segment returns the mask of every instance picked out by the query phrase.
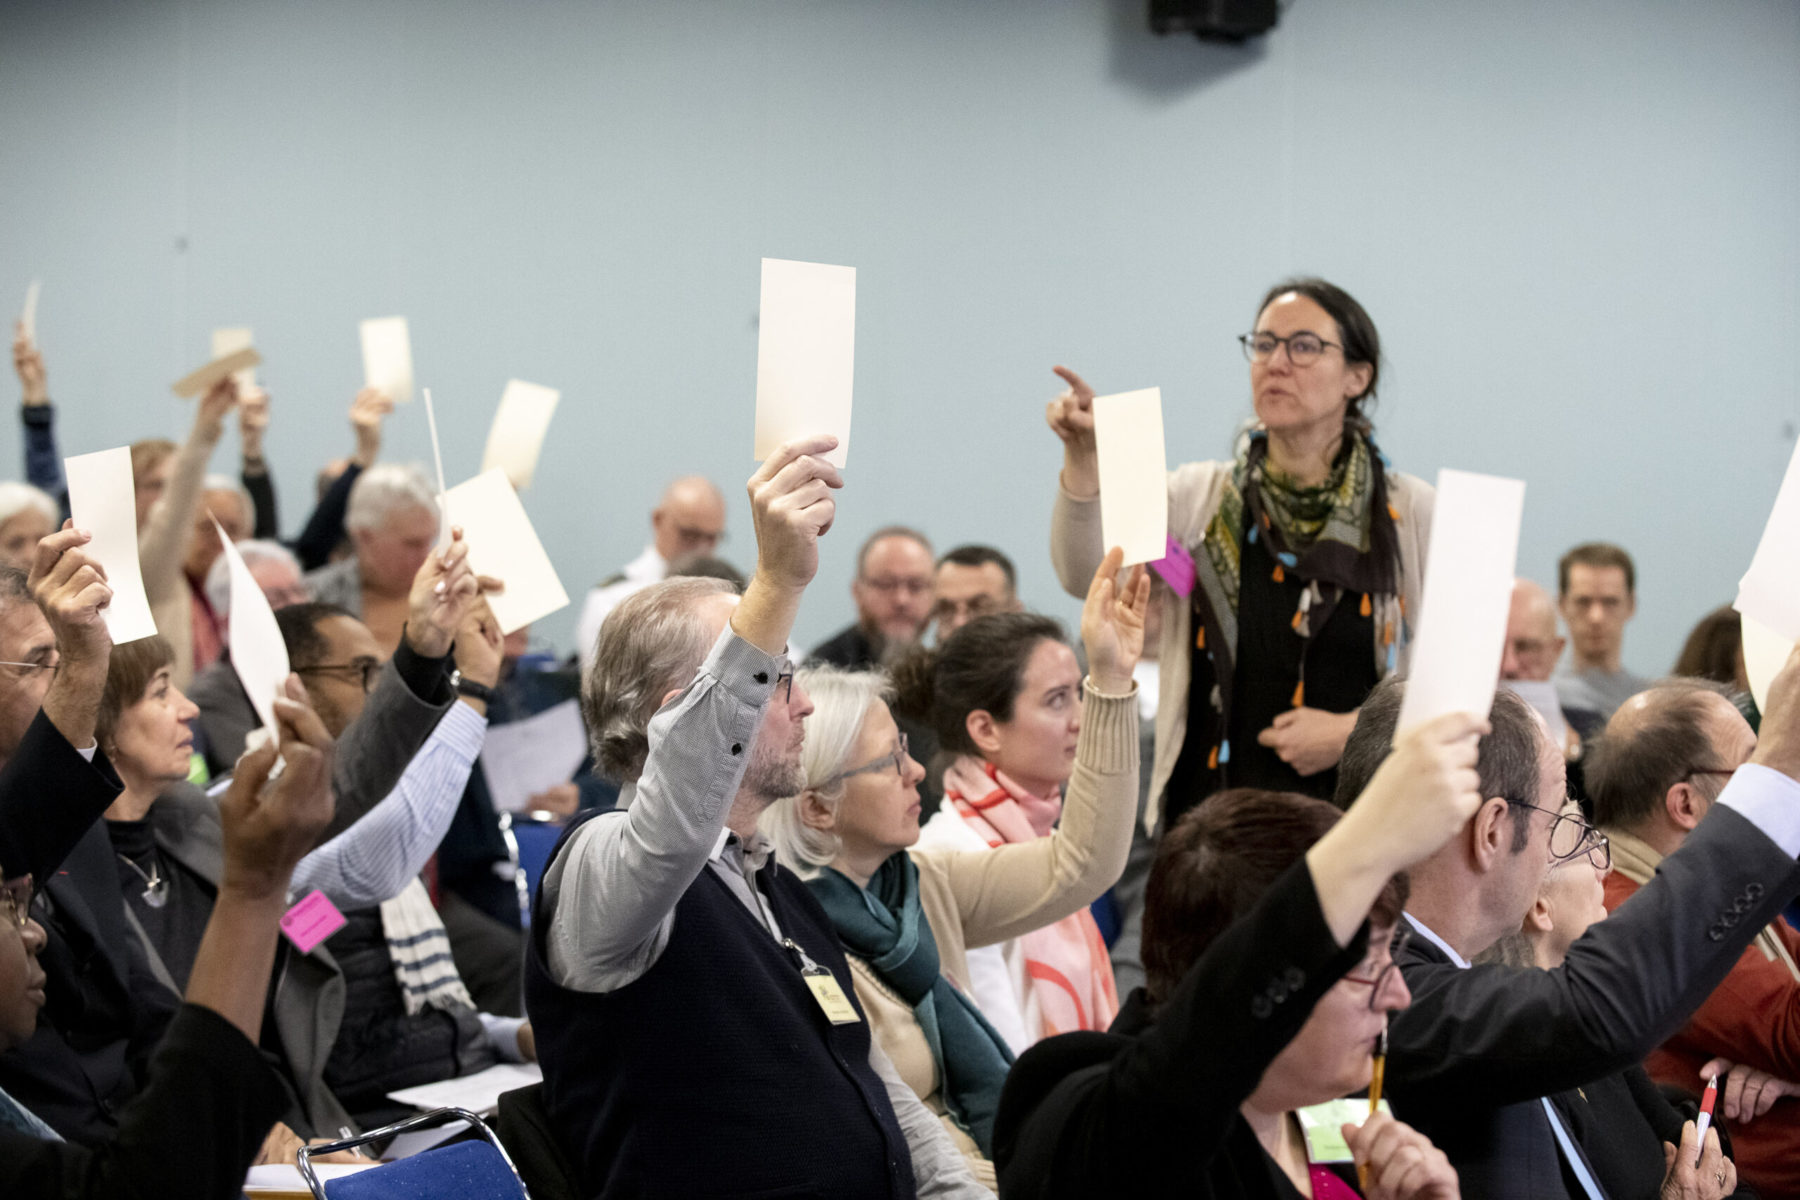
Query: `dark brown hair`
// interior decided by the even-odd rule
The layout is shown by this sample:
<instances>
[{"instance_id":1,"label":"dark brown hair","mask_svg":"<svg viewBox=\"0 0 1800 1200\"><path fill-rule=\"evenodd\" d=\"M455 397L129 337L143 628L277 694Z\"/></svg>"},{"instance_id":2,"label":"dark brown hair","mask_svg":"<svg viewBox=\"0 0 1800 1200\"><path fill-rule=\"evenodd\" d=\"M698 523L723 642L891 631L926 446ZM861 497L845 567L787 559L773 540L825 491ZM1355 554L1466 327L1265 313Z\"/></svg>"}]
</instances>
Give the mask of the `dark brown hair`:
<instances>
[{"instance_id":1,"label":"dark brown hair","mask_svg":"<svg viewBox=\"0 0 1800 1200\"><path fill-rule=\"evenodd\" d=\"M1374 429L1368 411L1376 403L1381 364L1380 340L1376 326L1366 310L1347 291L1319 277L1294 277L1278 283L1266 293L1256 310L1256 320L1277 297L1291 293L1303 295L1324 308L1337 325L1344 359L1350 365L1370 365L1371 373L1367 387L1349 402L1345 424L1367 435Z\"/></svg>"},{"instance_id":2,"label":"dark brown hair","mask_svg":"<svg viewBox=\"0 0 1800 1200\"><path fill-rule=\"evenodd\" d=\"M1728 605L1714 610L1701 619L1686 639L1672 673L1676 676L1708 679L1735 689L1742 688L1739 663L1742 641L1741 619L1736 610Z\"/></svg>"},{"instance_id":3,"label":"dark brown hair","mask_svg":"<svg viewBox=\"0 0 1800 1200\"><path fill-rule=\"evenodd\" d=\"M1159 844L1146 887L1141 949L1149 996L1154 1005L1166 1002L1192 967L1229 926L1248 913L1271 885L1341 818L1332 804L1292 793L1253 789L1231 789L1218 793L1179 820ZM1399 920L1408 892L1406 876L1397 874L1381 892L1370 912L1371 923L1390 926Z\"/></svg>"},{"instance_id":4,"label":"dark brown hair","mask_svg":"<svg viewBox=\"0 0 1800 1200\"><path fill-rule=\"evenodd\" d=\"M1616 544L1601 542L1588 542L1573 547L1558 560L1559 595L1567 595L1570 582L1571 566L1582 565L1597 568L1618 568L1623 571L1628 595L1635 595L1635 565L1629 553Z\"/></svg>"},{"instance_id":5,"label":"dark brown hair","mask_svg":"<svg viewBox=\"0 0 1800 1200\"><path fill-rule=\"evenodd\" d=\"M1660 681L1647 692L1649 702L1623 719L1616 715L1604 734L1591 744L1584 763L1584 780L1598 825L1633 830L1661 806L1670 788L1702 767L1729 767L1718 761L1705 725L1710 696L1729 698L1724 686L1709 680L1686 678Z\"/></svg>"},{"instance_id":6,"label":"dark brown hair","mask_svg":"<svg viewBox=\"0 0 1800 1200\"><path fill-rule=\"evenodd\" d=\"M966 623L935 651L917 647L904 656L891 670L896 693L894 712L928 724L936 734L944 751L979 756L981 752L967 733L966 719L969 713L984 709L999 722L1010 721L1028 661L1040 643L1047 641L1068 644L1062 625L1047 616L1022 612L983 615Z\"/></svg>"},{"instance_id":7,"label":"dark brown hair","mask_svg":"<svg viewBox=\"0 0 1800 1200\"><path fill-rule=\"evenodd\" d=\"M103 745L109 741L124 711L143 699L149 684L161 669L174 662L173 648L166 638L156 635L112 647L96 722L96 738Z\"/></svg>"}]
</instances>

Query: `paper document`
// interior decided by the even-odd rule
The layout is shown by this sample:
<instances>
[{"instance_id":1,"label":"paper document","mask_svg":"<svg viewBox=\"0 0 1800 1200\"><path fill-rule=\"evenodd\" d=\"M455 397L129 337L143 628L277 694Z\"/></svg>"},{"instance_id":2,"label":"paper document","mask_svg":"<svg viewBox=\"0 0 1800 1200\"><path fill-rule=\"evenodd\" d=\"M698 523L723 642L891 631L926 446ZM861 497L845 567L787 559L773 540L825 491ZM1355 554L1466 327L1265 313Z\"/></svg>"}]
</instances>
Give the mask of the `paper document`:
<instances>
[{"instance_id":1,"label":"paper document","mask_svg":"<svg viewBox=\"0 0 1800 1200\"><path fill-rule=\"evenodd\" d=\"M93 535L83 550L103 566L113 596L103 615L115 646L157 634L139 567L134 483L128 446L114 449L66 458L64 464L74 526Z\"/></svg>"},{"instance_id":2,"label":"paper document","mask_svg":"<svg viewBox=\"0 0 1800 1200\"><path fill-rule=\"evenodd\" d=\"M313 1194L297 1166L292 1164L251 1166L243 1188L245 1194L258 1200L313 1200ZM313 1169L323 1185L352 1174L377 1167L379 1163L372 1161L364 1164L313 1163Z\"/></svg>"},{"instance_id":3,"label":"paper document","mask_svg":"<svg viewBox=\"0 0 1800 1200\"><path fill-rule=\"evenodd\" d=\"M1742 578L1734 607L1741 613L1751 617L1789 641L1800 640L1800 442L1797 442L1749 569Z\"/></svg>"},{"instance_id":4,"label":"paper document","mask_svg":"<svg viewBox=\"0 0 1800 1200\"><path fill-rule=\"evenodd\" d=\"M232 664L263 726L272 732L276 730L273 705L291 669L284 640L271 607L236 546L229 540L215 518L213 522L228 562L229 590L228 640Z\"/></svg>"},{"instance_id":5,"label":"paper document","mask_svg":"<svg viewBox=\"0 0 1800 1200\"><path fill-rule=\"evenodd\" d=\"M254 347L245 347L222 357L216 358L170 385L175 395L184 398L192 398L204 395L224 379L252 369L262 361L259 353Z\"/></svg>"},{"instance_id":6,"label":"paper document","mask_svg":"<svg viewBox=\"0 0 1800 1200\"><path fill-rule=\"evenodd\" d=\"M532 797L554 786L569 782L587 754L587 736L577 700L570 699L531 717L488 727L480 755L481 764L496 811L525 812Z\"/></svg>"},{"instance_id":7,"label":"paper document","mask_svg":"<svg viewBox=\"0 0 1800 1200\"><path fill-rule=\"evenodd\" d=\"M1161 560L1168 552L1168 523L1167 474L1160 391L1159 387L1097 397L1093 405L1100 485L1103 551L1122 546L1125 565Z\"/></svg>"},{"instance_id":8,"label":"paper document","mask_svg":"<svg viewBox=\"0 0 1800 1200\"><path fill-rule=\"evenodd\" d=\"M34 279L28 287L20 319L23 334L27 343L35 348L37 340L37 311L42 282Z\"/></svg>"},{"instance_id":9,"label":"paper document","mask_svg":"<svg viewBox=\"0 0 1800 1200\"><path fill-rule=\"evenodd\" d=\"M472 1075L404 1089L389 1094L390 1100L426 1111L443 1107L463 1107L482 1116L493 1112L502 1093L542 1082L543 1074L538 1065L501 1063Z\"/></svg>"},{"instance_id":10,"label":"paper document","mask_svg":"<svg viewBox=\"0 0 1800 1200\"><path fill-rule=\"evenodd\" d=\"M253 346L253 330L246 327L223 327L214 329L211 336L212 356L216 360ZM256 372L253 366L234 373L240 390L251 388L256 385Z\"/></svg>"},{"instance_id":11,"label":"paper document","mask_svg":"<svg viewBox=\"0 0 1800 1200\"><path fill-rule=\"evenodd\" d=\"M560 398L559 390L515 379L508 382L490 428L481 468L483 472L497 467L503 470L515 488L522 491L530 486L550 422Z\"/></svg>"},{"instance_id":12,"label":"paper document","mask_svg":"<svg viewBox=\"0 0 1800 1200\"><path fill-rule=\"evenodd\" d=\"M395 405L409 403L412 399L414 384L413 362L408 325L404 316L362 320L360 330L365 376L365 386L382 390Z\"/></svg>"},{"instance_id":13,"label":"paper document","mask_svg":"<svg viewBox=\"0 0 1800 1200\"><path fill-rule=\"evenodd\" d=\"M1524 680L1504 680L1502 685L1516 694L1544 719L1553 743L1560 747L1566 744L1567 726L1554 681Z\"/></svg>"},{"instance_id":14,"label":"paper document","mask_svg":"<svg viewBox=\"0 0 1800 1200\"><path fill-rule=\"evenodd\" d=\"M510 633L568 605L568 597L516 493L503 471L495 468L449 490L445 497L446 524L463 527L470 565L477 574L497 577L504 581L505 591L488 596L488 601L504 632Z\"/></svg>"},{"instance_id":15,"label":"paper document","mask_svg":"<svg viewBox=\"0 0 1800 1200\"><path fill-rule=\"evenodd\" d=\"M851 422L854 367L856 272L854 268L767 258L762 260L757 377L755 458L761 462L787 441L826 433L837 437L838 445L826 458L840 469L846 464Z\"/></svg>"},{"instance_id":16,"label":"paper document","mask_svg":"<svg viewBox=\"0 0 1800 1200\"><path fill-rule=\"evenodd\" d=\"M1782 635L1747 613L1740 613L1742 648L1747 679L1754 699L1760 712L1766 712L1769 688L1775 676L1786 662L1795 645L1795 641Z\"/></svg>"},{"instance_id":17,"label":"paper document","mask_svg":"<svg viewBox=\"0 0 1800 1200\"><path fill-rule=\"evenodd\" d=\"M1523 481L1446 469L1439 472L1429 543L1421 613L1415 616L1417 631L1411 651L1411 666L1395 734L1450 712L1489 713L1502 662L1525 488Z\"/></svg>"}]
</instances>

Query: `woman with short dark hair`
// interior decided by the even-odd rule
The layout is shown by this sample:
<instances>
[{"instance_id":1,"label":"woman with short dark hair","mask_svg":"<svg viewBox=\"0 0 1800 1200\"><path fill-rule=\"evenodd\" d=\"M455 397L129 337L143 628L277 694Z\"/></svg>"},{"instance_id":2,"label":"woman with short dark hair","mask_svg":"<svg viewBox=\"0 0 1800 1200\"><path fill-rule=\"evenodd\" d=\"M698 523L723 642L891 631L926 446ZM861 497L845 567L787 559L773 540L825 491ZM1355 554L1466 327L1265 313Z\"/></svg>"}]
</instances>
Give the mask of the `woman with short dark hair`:
<instances>
[{"instance_id":1,"label":"woman with short dark hair","mask_svg":"<svg viewBox=\"0 0 1800 1200\"><path fill-rule=\"evenodd\" d=\"M1163 618L1158 658L1162 679L1147 821L1170 824L1192 805L1226 786L1264 787L1330 797L1335 767L1363 696L1400 663L1418 607L1433 498L1429 484L1389 469L1375 442L1368 411L1375 399L1382 353L1374 322L1350 294L1321 279L1303 277L1270 288L1257 309L1252 331L1239 338L1249 363L1256 422L1240 437L1233 461L1185 463L1168 474L1170 533L1176 558L1191 558L1196 581L1189 595L1158 586ZM1071 388L1048 406L1047 419L1066 450L1052 533L1053 558L1063 586L1078 596L1102 554L1098 464L1094 438L1093 389L1072 370L1056 368Z\"/></svg>"}]
</instances>

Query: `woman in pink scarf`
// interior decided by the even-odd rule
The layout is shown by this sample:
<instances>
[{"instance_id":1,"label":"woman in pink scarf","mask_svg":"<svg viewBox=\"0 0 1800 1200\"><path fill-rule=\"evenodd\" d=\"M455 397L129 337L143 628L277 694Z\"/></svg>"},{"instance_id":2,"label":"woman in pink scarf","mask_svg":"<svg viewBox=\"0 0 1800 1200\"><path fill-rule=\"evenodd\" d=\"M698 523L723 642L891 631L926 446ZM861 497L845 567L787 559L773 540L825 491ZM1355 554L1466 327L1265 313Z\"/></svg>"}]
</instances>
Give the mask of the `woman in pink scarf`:
<instances>
[{"instance_id":1,"label":"woman in pink scarf","mask_svg":"<svg viewBox=\"0 0 1800 1200\"><path fill-rule=\"evenodd\" d=\"M1081 720L1082 671L1057 621L1031 613L1007 613L981 617L966 624L930 656L904 664L897 679L902 707L930 723L950 761L943 777L944 804L922 831L921 845L976 849L1030 841L1048 834L1061 814L1061 790L1072 772ZM1045 1036L1080 1030L1105 1030L1119 1009L1108 951L1092 915L1085 910L1007 943L969 952L970 990L984 1014L1018 1053Z\"/></svg>"}]
</instances>

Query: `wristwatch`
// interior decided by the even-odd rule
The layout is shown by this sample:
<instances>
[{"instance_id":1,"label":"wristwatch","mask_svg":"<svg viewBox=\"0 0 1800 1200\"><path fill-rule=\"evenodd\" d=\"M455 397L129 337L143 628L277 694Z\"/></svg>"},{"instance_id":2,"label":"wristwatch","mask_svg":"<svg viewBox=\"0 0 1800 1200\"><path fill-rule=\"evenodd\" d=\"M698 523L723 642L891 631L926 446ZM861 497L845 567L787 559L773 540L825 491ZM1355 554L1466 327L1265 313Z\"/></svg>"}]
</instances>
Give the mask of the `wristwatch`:
<instances>
[{"instance_id":1,"label":"wristwatch","mask_svg":"<svg viewBox=\"0 0 1800 1200\"><path fill-rule=\"evenodd\" d=\"M451 682L454 689L460 695L479 700L485 703L492 703L496 694L493 688L464 676L458 669L451 674Z\"/></svg>"}]
</instances>

